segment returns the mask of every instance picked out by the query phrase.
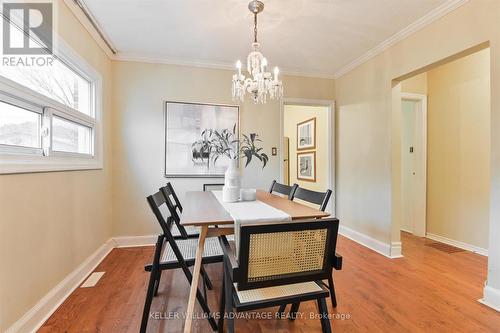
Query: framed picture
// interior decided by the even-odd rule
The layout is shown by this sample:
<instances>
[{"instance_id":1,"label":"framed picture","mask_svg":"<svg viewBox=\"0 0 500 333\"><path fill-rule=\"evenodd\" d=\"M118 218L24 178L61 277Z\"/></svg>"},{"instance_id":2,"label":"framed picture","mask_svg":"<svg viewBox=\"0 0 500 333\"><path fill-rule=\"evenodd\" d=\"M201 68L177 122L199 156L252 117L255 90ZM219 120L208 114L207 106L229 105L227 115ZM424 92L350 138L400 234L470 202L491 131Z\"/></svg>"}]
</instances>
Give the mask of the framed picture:
<instances>
[{"instance_id":1,"label":"framed picture","mask_svg":"<svg viewBox=\"0 0 500 333\"><path fill-rule=\"evenodd\" d=\"M315 149L316 133L316 118L313 118L297 124L297 150Z\"/></svg>"},{"instance_id":2,"label":"framed picture","mask_svg":"<svg viewBox=\"0 0 500 333\"><path fill-rule=\"evenodd\" d=\"M305 152L301 153L297 153L297 179L312 182L316 182L316 152Z\"/></svg>"},{"instance_id":3,"label":"framed picture","mask_svg":"<svg viewBox=\"0 0 500 333\"><path fill-rule=\"evenodd\" d=\"M199 178L224 177L224 173L230 164L230 159L223 157L219 158L215 164L209 161L210 156L199 147L193 145L193 143L201 138L201 134L204 129L214 129L219 130L228 129L232 131L235 126L238 137L239 125L239 106L192 103L176 102L166 101L165 107L165 177L170 178Z\"/></svg>"}]
</instances>

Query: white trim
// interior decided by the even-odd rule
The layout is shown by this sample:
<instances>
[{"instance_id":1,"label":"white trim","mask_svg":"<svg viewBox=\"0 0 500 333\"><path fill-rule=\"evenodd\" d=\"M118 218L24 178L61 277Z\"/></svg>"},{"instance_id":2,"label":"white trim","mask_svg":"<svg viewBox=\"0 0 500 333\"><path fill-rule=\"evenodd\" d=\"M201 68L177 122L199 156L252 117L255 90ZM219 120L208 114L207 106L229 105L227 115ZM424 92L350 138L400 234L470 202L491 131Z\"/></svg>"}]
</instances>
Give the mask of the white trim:
<instances>
[{"instance_id":1,"label":"white trim","mask_svg":"<svg viewBox=\"0 0 500 333\"><path fill-rule=\"evenodd\" d=\"M429 25L444 16L456 9L467 3L470 0L449 0L444 3L398 32L368 51L364 54L351 62L334 73L334 78L337 79L359 66L378 55L390 47L403 40L418 31Z\"/></svg>"},{"instance_id":2,"label":"white trim","mask_svg":"<svg viewBox=\"0 0 500 333\"><path fill-rule=\"evenodd\" d=\"M36 332L43 324L75 289L87 278L99 264L109 253L114 248L113 243L110 239L98 249L43 297L26 313L17 321L13 325L9 327L5 333L26 332Z\"/></svg>"},{"instance_id":3,"label":"white trim","mask_svg":"<svg viewBox=\"0 0 500 333\"><path fill-rule=\"evenodd\" d=\"M333 100L305 99L301 98L283 98L280 103L280 129L279 156L279 160L280 174L279 179L282 184L284 175L283 173L284 163L283 148L284 126L284 105L297 105L320 106L327 107L328 111L327 117L328 121L328 166L327 170L330 170L328 177L328 186L332 191L333 198L330 201L327 210L331 215L335 216L336 214L335 167L336 164L334 159L336 155L335 150L336 146L334 140L335 136L335 101Z\"/></svg>"},{"instance_id":4,"label":"white trim","mask_svg":"<svg viewBox=\"0 0 500 333\"><path fill-rule=\"evenodd\" d=\"M136 236L114 237L109 239L81 264L44 296L27 312L23 316L7 329L5 333L28 332L36 332L43 324L71 294L74 290L80 286L110 252L114 248L148 246L154 245L158 236L152 235L145 236Z\"/></svg>"},{"instance_id":5,"label":"white trim","mask_svg":"<svg viewBox=\"0 0 500 333\"><path fill-rule=\"evenodd\" d=\"M113 237L112 240L116 248L129 247L133 247L150 246L155 245L155 244L157 240L157 236L155 235L146 235L144 236L127 236Z\"/></svg>"},{"instance_id":6,"label":"white trim","mask_svg":"<svg viewBox=\"0 0 500 333\"><path fill-rule=\"evenodd\" d=\"M492 287L488 285L485 285L483 292L484 298L477 301L495 310L500 312L500 290Z\"/></svg>"},{"instance_id":7,"label":"white trim","mask_svg":"<svg viewBox=\"0 0 500 333\"><path fill-rule=\"evenodd\" d=\"M140 54L119 52L110 58L115 61L134 62L156 64L162 64L182 66L203 68L212 69L218 69L236 71L235 63L223 62L214 62L206 60L160 56L155 56ZM295 76L317 78L334 79L334 73L314 72L300 71L283 68L280 67L280 75Z\"/></svg>"},{"instance_id":8,"label":"white trim","mask_svg":"<svg viewBox=\"0 0 500 333\"><path fill-rule=\"evenodd\" d=\"M386 257L393 259L402 257L401 250L401 242L393 242L392 246L389 244L373 238L369 236L342 225L339 225L339 234L352 240ZM397 251L399 247L399 252Z\"/></svg>"},{"instance_id":9,"label":"white trim","mask_svg":"<svg viewBox=\"0 0 500 333\"><path fill-rule=\"evenodd\" d=\"M448 238L442 236L427 232L426 235L427 238L443 243L459 248L472 252L485 256L488 256L488 250L480 247L459 241Z\"/></svg>"},{"instance_id":10,"label":"white trim","mask_svg":"<svg viewBox=\"0 0 500 333\"><path fill-rule=\"evenodd\" d=\"M417 212L412 226L413 234L418 237L425 237L426 233L426 217L427 185L427 95L423 94L407 93L401 92L401 101L406 100L416 101L417 107L415 118L415 145L417 149L417 155L415 160L417 173L415 180L414 196L412 201L414 206L412 211ZM403 211L403 200L401 200L401 211ZM422 174L417 174L419 170Z\"/></svg>"},{"instance_id":11,"label":"white trim","mask_svg":"<svg viewBox=\"0 0 500 333\"><path fill-rule=\"evenodd\" d=\"M395 258L401 258L403 257L402 250L402 243L400 242L391 242L390 254L390 258L394 259Z\"/></svg>"},{"instance_id":12,"label":"white trim","mask_svg":"<svg viewBox=\"0 0 500 333\"><path fill-rule=\"evenodd\" d=\"M106 44L99 34L99 33L89 21L85 15L82 11L74 2L74 0L64 0L64 2L76 18L87 31L93 39L108 57L112 59L114 55L112 51ZM114 47L111 41L102 28L100 32L106 37L108 43L110 43L112 47Z\"/></svg>"}]
</instances>

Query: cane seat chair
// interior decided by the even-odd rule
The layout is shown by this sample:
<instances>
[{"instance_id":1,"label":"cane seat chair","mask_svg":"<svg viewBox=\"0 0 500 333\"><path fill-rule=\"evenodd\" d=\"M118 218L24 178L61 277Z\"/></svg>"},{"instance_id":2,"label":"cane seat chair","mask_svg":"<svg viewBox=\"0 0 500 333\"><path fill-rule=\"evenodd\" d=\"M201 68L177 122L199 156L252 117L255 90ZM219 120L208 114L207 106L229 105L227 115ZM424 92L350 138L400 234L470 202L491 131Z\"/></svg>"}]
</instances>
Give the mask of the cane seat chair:
<instances>
[{"instance_id":1,"label":"cane seat chair","mask_svg":"<svg viewBox=\"0 0 500 333\"><path fill-rule=\"evenodd\" d=\"M325 299L329 294L329 288L321 281L331 275L332 269L331 262L334 258L339 224L338 220L333 218L318 220L307 220L290 223L278 223L247 225L241 226L238 259L236 259L235 252L224 237L220 237L221 245L224 252L224 266L223 297L221 297L221 311L225 310L226 316L221 315L218 324L219 332L223 332L224 318L227 318L226 323L227 332L235 332L233 311L248 311L275 306L285 305L289 303L296 304L300 302L315 300L318 304L323 332L331 332Z\"/></svg>"}]
</instances>

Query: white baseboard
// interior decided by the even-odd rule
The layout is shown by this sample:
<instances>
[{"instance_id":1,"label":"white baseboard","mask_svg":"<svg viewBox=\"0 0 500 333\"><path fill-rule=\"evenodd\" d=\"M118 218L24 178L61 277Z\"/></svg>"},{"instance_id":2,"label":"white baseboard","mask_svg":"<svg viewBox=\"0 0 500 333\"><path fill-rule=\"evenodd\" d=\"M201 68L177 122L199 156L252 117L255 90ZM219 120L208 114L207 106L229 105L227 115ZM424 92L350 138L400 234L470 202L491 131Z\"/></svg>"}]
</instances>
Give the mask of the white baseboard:
<instances>
[{"instance_id":1,"label":"white baseboard","mask_svg":"<svg viewBox=\"0 0 500 333\"><path fill-rule=\"evenodd\" d=\"M75 289L84 281L87 276L91 274L98 265L109 253L114 248L131 247L155 245L157 238L154 234L146 236L138 236L116 237L110 239L98 249L40 300L39 302L9 328L5 333L28 332L36 332L41 326Z\"/></svg>"},{"instance_id":2,"label":"white baseboard","mask_svg":"<svg viewBox=\"0 0 500 333\"><path fill-rule=\"evenodd\" d=\"M36 332L41 326L64 301L85 279L98 265L108 254L114 248L114 244L111 239L99 248L74 270L67 276L41 299L32 308L10 327L9 327L5 333L26 332Z\"/></svg>"},{"instance_id":3,"label":"white baseboard","mask_svg":"<svg viewBox=\"0 0 500 333\"><path fill-rule=\"evenodd\" d=\"M484 294L484 298L479 300L479 302L500 312L500 290L487 285L486 285L483 292Z\"/></svg>"},{"instance_id":4,"label":"white baseboard","mask_svg":"<svg viewBox=\"0 0 500 333\"><path fill-rule=\"evenodd\" d=\"M118 248L127 247L133 247L148 246L155 245L157 240L157 235L147 235L143 236L129 236L115 237L111 239L114 243L114 247Z\"/></svg>"},{"instance_id":5,"label":"white baseboard","mask_svg":"<svg viewBox=\"0 0 500 333\"><path fill-rule=\"evenodd\" d=\"M378 240L359 232L345 226L340 225L339 228L339 233L344 236L372 250L389 258L398 258L402 257L401 250L401 243L395 241L392 246L389 244ZM399 246L399 252L397 251Z\"/></svg>"},{"instance_id":6,"label":"white baseboard","mask_svg":"<svg viewBox=\"0 0 500 333\"><path fill-rule=\"evenodd\" d=\"M391 242L390 254L390 258L401 258L403 257L402 250L402 243L400 242Z\"/></svg>"},{"instance_id":7,"label":"white baseboard","mask_svg":"<svg viewBox=\"0 0 500 333\"><path fill-rule=\"evenodd\" d=\"M483 248L478 247L473 245L458 241L451 239L438 235L430 233L426 233L426 237L433 240L453 246L459 248L479 254L484 256L488 256L488 250Z\"/></svg>"}]
</instances>

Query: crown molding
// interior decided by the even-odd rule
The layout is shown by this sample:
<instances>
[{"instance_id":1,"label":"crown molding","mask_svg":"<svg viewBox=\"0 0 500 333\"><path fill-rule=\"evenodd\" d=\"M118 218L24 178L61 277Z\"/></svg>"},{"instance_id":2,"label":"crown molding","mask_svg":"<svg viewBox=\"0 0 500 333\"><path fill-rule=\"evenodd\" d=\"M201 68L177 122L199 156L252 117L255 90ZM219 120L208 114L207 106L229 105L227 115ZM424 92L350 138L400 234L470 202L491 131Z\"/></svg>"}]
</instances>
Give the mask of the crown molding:
<instances>
[{"instance_id":1,"label":"crown molding","mask_svg":"<svg viewBox=\"0 0 500 333\"><path fill-rule=\"evenodd\" d=\"M234 71L236 66L232 63L218 62L214 62L203 60L184 58L179 58L160 56L159 57L132 53L119 52L111 57L112 61L135 62L157 64L162 64L182 66L202 68L227 70ZM280 75L305 77L331 79L335 78L333 73L311 72L300 71L284 69L280 68Z\"/></svg>"},{"instance_id":2,"label":"crown molding","mask_svg":"<svg viewBox=\"0 0 500 333\"><path fill-rule=\"evenodd\" d=\"M105 33L102 28L98 30L94 27L80 7L75 3L75 0L64 0L64 2L76 18L82 25L87 31L94 40L108 57L108 58L112 59L114 55L114 51L105 43L109 43L113 49L115 49L109 37ZM85 6L84 2L81 0L78 1L84 6ZM86 9L90 16L91 12L87 9ZM106 41L102 39L106 37Z\"/></svg>"},{"instance_id":3,"label":"crown molding","mask_svg":"<svg viewBox=\"0 0 500 333\"><path fill-rule=\"evenodd\" d=\"M321 72L313 72L290 70L285 68L280 70L283 75L305 77L331 79L338 79L362 64L373 58L392 46L404 39L465 4L470 0L449 0L444 3L371 49L364 54L333 73ZM100 28L99 32L91 23L79 7L75 4L74 0L63 0L68 7L110 59L115 61L134 62L157 64L163 64L203 68L229 70L234 70L234 64L225 62L215 62L205 60L159 56L121 52L114 53L106 44L100 34L104 35L108 42L111 41Z\"/></svg>"},{"instance_id":4,"label":"crown molding","mask_svg":"<svg viewBox=\"0 0 500 333\"><path fill-rule=\"evenodd\" d=\"M334 79L338 79L352 70L378 55L390 47L425 27L458 8L467 3L470 0L449 0L444 3L398 32L368 51L339 70L335 72Z\"/></svg>"}]
</instances>

